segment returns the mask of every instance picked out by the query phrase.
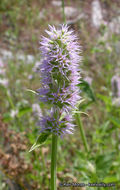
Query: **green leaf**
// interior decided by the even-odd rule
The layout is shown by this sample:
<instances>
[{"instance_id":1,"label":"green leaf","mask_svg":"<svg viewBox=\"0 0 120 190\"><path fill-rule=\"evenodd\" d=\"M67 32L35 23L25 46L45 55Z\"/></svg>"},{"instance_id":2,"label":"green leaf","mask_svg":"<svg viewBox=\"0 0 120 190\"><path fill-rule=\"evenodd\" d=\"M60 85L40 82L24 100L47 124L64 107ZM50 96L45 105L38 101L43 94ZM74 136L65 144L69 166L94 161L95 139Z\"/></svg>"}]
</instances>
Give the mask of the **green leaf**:
<instances>
[{"instance_id":1,"label":"green leaf","mask_svg":"<svg viewBox=\"0 0 120 190\"><path fill-rule=\"evenodd\" d=\"M90 116L85 112L75 110L71 113L75 113L73 114L77 113L84 114L88 116Z\"/></svg>"},{"instance_id":2,"label":"green leaf","mask_svg":"<svg viewBox=\"0 0 120 190\"><path fill-rule=\"evenodd\" d=\"M31 93L38 94L37 92L30 89L26 89L26 91L33 92Z\"/></svg>"},{"instance_id":3,"label":"green leaf","mask_svg":"<svg viewBox=\"0 0 120 190\"><path fill-rule=\"evenodd\" d=\"M95 96L92 89L87 81L85 81L82 79L80 79L80 83L78 85L83 92L90 98L93 102L96 101Z\"/></svg>"},{"instance_id":4,"label":"green leaf","mask_svg":"<svg viewBox=\"0 0 120 190\"><path fill-rule=\"evenodd\" d=\"M48 137L51 133L41 133L38 137L36 141L30 149L29 152L33 151L35 149L40 146L44 143L46 142L44 141L46 141Z\"/></svg>"}]
</instances>

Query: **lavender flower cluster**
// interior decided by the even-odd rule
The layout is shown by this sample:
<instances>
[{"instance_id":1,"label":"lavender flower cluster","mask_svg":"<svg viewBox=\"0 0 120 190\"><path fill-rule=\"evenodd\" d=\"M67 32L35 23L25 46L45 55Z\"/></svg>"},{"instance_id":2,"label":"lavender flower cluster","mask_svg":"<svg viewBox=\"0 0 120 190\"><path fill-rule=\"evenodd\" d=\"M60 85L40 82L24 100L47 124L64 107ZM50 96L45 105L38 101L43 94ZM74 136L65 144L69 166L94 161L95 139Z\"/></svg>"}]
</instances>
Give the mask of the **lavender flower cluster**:
<instances>
[{"instance_id":1,"label":"lavender flower cluster","mask_svg":"<svg viewBox=\"0 0 120 190\"><path fill-rule=\"evenodd\" d=\"M51 105L52 109L49 112L47 116L42 117L39 123L41 127L41 132L45 132L49 131L54 134L62 136L67 133L71 134L73 132L74 126L72 123L72 115L71 111L76 108L76 104L79 99L80 101L80 94L79 96L80 91L77 85L79 83L80 75L78 64L81 60L81 56L79 54L81 49L77 41L77 36L75 35L73 30L69 30L69 27L66 25L62 25L60 29L57 29L53 26L48 25L50 30L45 32L50 36L48 38L42 37L41 45L40 49L42 53L42 58L43 62L40 66L40 74L41 78L42 86L38 91L39 96L41 101Z\"/></svg>"}]
</instances>

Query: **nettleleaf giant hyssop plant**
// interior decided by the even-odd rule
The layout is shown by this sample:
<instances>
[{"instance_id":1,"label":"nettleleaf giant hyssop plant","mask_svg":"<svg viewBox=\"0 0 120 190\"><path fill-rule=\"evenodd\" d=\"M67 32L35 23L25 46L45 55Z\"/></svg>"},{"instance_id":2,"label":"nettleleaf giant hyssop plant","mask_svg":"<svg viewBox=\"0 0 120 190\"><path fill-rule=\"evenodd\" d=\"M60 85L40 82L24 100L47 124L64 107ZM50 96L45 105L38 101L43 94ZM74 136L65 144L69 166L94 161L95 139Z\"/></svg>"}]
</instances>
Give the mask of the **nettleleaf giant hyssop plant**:
<instances>
[{"instance_id":1,"label":"nettleleaf giant hyssop plant","mask_svg":"<svg viewBox=\"0 0 120 190\"><path fill-rule=\"evenodd\" d=\"M51 189L54 190L56 189L56 169L57 147L57 140L60 135L61 139L65 134L72 134L74 129L74 125L72 121L73 110L75 110L78 102L81 99L79 93L80 95L78 84L80 83L79 78L80 80L80 74L78 64L81 60L81 56L79 54L81 49L77 41L77 36L75 35L73 30L69 30L69 27L66 25L62 25L59 30L53 26L49 26L49 30L45 30L49 37L42 37L42 41L39 43L41 44L40 48L42 56L42 63L40 66L41 88L37 90L39 97L40 101L44 102L44 103L49 105L50 109L46 111L46 115L42 116L39 122L40 128L40 135L38 139L40 143L44 142L51 133L52 135L52 143L51 164ZM31 149L32 151L35 147L35 143Z\"/></svg>"}]
</instances>

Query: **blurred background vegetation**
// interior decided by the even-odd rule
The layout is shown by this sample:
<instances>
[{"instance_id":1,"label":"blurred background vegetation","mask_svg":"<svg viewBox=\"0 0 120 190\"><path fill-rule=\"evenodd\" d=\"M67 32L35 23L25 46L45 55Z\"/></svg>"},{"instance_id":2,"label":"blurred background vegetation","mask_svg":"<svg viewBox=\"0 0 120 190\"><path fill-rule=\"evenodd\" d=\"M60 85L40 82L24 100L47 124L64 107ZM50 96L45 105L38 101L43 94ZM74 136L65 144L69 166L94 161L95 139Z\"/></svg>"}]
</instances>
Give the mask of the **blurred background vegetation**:
<instances>
[{"instance_id":1,"label":"blurred background vegetation","mask_svg":"<svg viewBox=\"0 0 120 190\"><path fill-rule=\"evenodd\" d=\"M84 99L79 108L82 112L85 112L89 115L81 114L81 121L83 124L89 148L87 152L80 135L80 129L76 127L74 134L66 136L64 139L59 139L58 154L57 183L64 182L91 183L96 182L115 183L116 187L101 188L93 187L74 188L70 187L67 189L76 189L86 190L90 189L101 190L120 189L120 0L65 0L65 11L67 23L70 27L74 29L78 35L82 50L83 60L80 64L81 70L81 74L83 78L80 88L82 91L81 95ZM35 141L39 131L37 124L39 114L44 113L44 105L40 103L34 94L25 89L37 90L40 86L40 81L39 74L36 72L41 61L39 46L39 42L42 35L46 35L44 30L48 28L48 23L57 26L63 23L61 1L57 0L0 0L0 190L49 190L50 178L50 155L51 137L48 139L46 144L30 153L29 150ZM58 186L58 190L63 189Z\"/></svg>"}]
</instances>

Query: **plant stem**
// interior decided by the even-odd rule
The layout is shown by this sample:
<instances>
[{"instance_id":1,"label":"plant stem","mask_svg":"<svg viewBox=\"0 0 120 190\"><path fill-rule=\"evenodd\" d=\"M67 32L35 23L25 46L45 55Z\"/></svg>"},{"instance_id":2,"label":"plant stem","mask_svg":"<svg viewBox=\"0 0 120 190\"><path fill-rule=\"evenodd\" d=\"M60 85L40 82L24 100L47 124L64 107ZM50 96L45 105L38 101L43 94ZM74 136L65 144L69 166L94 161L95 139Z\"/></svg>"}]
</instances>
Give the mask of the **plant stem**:
<instances>
[{"instance_id":1,"label":"plant stem","mask_svg":"<svg viewBox=\"0 0 120 190\"><path fill-rule=\"evenodd\" d=\"M64 8L64 0L62 0L62 11L64 24L66 24L66 18Z\"/></svg>"},{"instance_id":2,"label":"plant stem","mask_svg":"<svg viewBox=\"0 0 120 190\"><path fill-rule=\"evenodd\" d=\"M57 189L56 186L56 173L57 159L57 137L58 139L57 135L53 134L52 135L52 146L51 161L51 190L56 190Z\"/></svg>"},{"instance_id":3,"label":"plant stem","mask_svg":"<svg viewBox=\"0 0 120 190\"><path fill-rule=\"evenodd\" d=\"M89 150L89 149L87 141L83 127L82 122L80 118L80 114L78 113L75 114L76 120L76 122L80 129L80 131L82 139L85 149L88 154Z\"/></svg>"}]
</instances>

